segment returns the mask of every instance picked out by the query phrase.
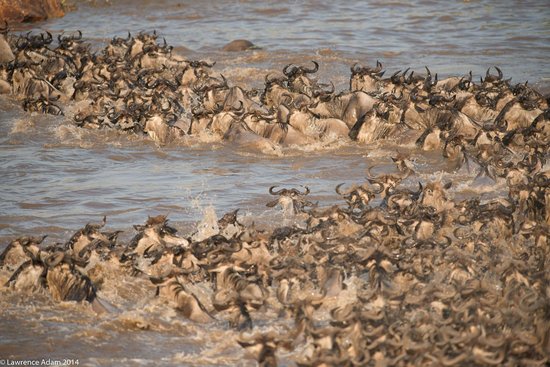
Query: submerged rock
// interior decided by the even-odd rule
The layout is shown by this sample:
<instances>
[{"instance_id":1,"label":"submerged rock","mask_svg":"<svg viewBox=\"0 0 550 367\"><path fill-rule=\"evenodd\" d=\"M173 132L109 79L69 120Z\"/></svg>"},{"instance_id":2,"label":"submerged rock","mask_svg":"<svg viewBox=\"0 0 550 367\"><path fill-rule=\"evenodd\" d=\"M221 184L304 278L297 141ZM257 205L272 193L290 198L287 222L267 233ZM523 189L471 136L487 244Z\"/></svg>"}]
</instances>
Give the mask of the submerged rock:
<instances>
[{"instance_id":1,"label":"submerged rock","mask_svg":"<svg viewBox=\"0 0 550 367\"><path fill-rule=\"evenodd\" d=\"M223 51L232 52L244 51L252 49L257 49L258 47L251 42L247 40L239 39L241 40L236 40L232 41L224 46L222 49Z\"/></svg>"}]
</instances>

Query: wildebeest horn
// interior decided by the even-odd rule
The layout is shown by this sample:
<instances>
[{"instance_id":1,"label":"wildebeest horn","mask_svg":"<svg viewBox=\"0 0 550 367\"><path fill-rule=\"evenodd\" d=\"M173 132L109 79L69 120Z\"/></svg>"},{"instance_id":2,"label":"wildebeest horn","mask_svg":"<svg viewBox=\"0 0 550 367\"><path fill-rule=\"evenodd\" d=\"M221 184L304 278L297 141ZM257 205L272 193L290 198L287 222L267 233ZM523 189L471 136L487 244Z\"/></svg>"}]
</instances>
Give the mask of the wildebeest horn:
<instances>
[{"instance_id":1,"label":"wildebeest horn","mask_svg":"<svg viewBox=\"0 0 550 367\"><path fill-rule=\"evenodd\" d=\"M408 84L411 84L413 80L414 70L412 71L411 72L406 80L407 85Z\"/></svg>"},{"instance_id":2,"label":"wildebeest horn","mask_svg":"<svg viewBox=\"0 0 550 367\"><path fill-rule=\"evenodd\" d=\"M290 108L289 106L291 105L293 101L293 97L288 93L284 92L286 93L282 93L280 99L280 104L288 108Z\"/></svg>"},{"instance_id":3,"label":"wildebeest horn","mask_svg":"<svg viewBox=\"0 0 550 367\"><path fill-rule=\"evenodd\" d=\"M495 68L497 70L498 76L492 75L490 73L490 66L487 70L485 78L485 81L493 82L502 80L503 74L501 70L496 65Z\"/></svg>"},{"instance_id":4,"label":"wildebeest horn","mask_svg":"<svg viewBox=\"0 0 550 367\"><path fill-rule=\"evenodd\" d=\"M503 74L500 68L496 66L495 67L496 71L497 70L498 74L498 78L500 81L503 77Z\"/></svg>"},{"instance_id":5,"label":"wildebeest horn","mask_svg":"<svg viewBox=\"0 0 550 367\"><path fill-rule=\"evenodd\" d=\"M397 78L399 74L400 74L402 70L399 70L393 74L390 78L390 80L394 83L396 83L398 80L398 78Z\"/></svg>"},{"instance_id":6,"label":"wildebeest horn","mask_svg":"<svg viewBox=\"0 0 550 367\"><path fill-rule=\"evenodd\" d=\"M233 105L230 106L232 111L237 115L241 115L245 112L244 105L243 101L239 100L239 107L235 109Z\"/></svg>"},{"instance_id":7,"label":"wildebeest horn","mask_svg":"<svg viewBox=\"0 0 550 367\"><path fill-rule=\"evenodd\" d=\"M312 62L314 65L314 67L310 69L305 69L307 68L303 67L300 69L305 73L309 74L310 73L315 73L317 72L319 68L319 64L315 61L312 61Z\"/></svg>"},{"instance_id":8,"label":"wildebeest horn","mask_svg":"<svg viewBox=\"0 0 550 367\"><path fill-rule=\"evenodd\" d=\"M348 195L349 194L349 190L348 192L343 192L339 189L345 184L343 183L341 183L337 185L335 189L336 193L342 196Z\"/></svg>"},{"instance_id":9,"label":"wildebeest horn","mask_svg":"<svg viewBox=\"0 0 550 367\"><path fill-rule=\"evenodd\" d=\"M46 38L45 39L43 34L41 34L41 37L44 43L47 44L51 43L53 39L53 37L51 33L47 31L46 32L46 33L48 37Z\"/></svg>"},{"instance_id":10,"label":"wildebeest horn","mask_svg":"<svg viewBox=\"0 0 550 367\"><path fill-rule=\"evenodd\" d=\"M54 253L44 260L45 264L49 267L54 267L63 261L65 254L64 252L59 251Z\"/></svg>"},{"instance_id":11,"label":"wildebeest horn","mask_svg":"<svg viewBox=\"0 0 550 367\"><path fill-rule=\"evenodd\" d=\"M422 195L423 190L423 186L421 182L419 182L419 187L417 191L413 193L415 197L420 197L421 193Z\"/></svg>"},{"instance_id":12,"label":"wildebeest horn","mask_svg":"<svg viewBox=\"0 0 550 367\"><path fill-rule=\"evenodd\" d=\"M228 84L227 80L223 74L220 74L220 75L222 79L222 83L217 85L217 87L222 88L228 88Z\"/></svg>"},{"instance_id":13,"label":"wildebeest horn","mask_svg":"<svg viewBox=\"0 0 550 367\"><path fill-rule=\"evenodd\" d=\"M470 87L471 83L471 80L467 80L462 77L459 82L457 86L458 88L462 90L466 90ZM471 79L471 75L470 73L470 77Z\"/></svg>"},{"instance_id":14,"label":"wildebeest horn","mask_svg":"<svg viewBox=\"0 0 550 367\"><path fill-rule=\"evenodd\" d=\"M283 189L277 191L274 191L272 190L278 186L271 186L269 189L269 193L272 195L278 195L282 192L285 190Z\"/></svg>"},{"instance_id":15,"label":"wildebeest horn","mask_svg":"<svg viewBox=\"0 0 550 367\"><path fill-rule=\"evenodd\" d=\"M242 242L238 241L229 241L227 240L222 242L221 246L221 250L227 253L236 253L242 250L243 246Z\"/></svg>"}]
</instances>

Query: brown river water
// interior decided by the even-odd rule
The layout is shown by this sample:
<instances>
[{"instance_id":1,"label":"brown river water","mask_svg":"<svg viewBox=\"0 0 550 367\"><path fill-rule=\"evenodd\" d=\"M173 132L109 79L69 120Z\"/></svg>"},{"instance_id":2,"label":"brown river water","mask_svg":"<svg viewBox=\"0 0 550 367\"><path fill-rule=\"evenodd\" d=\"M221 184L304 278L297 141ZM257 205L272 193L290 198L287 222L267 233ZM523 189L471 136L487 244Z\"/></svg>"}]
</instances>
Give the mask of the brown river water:
<instances>
[{"instance_id":1,"label":"brown river water","mask_svg":"<svg viewBox=\"0 0 550 367\"><path fill-rule=\"evenodd\" d=\"M307 186L312 190L309 199L324 207L340 200L334 189L338 183L363 183L367 168L374 166L381 172L392 167L390 158L396 151L409 152L417 175L405 184L414 187L417 181L441 180L454 182L450 193L456 198L475 195L485 199L507 195L505 182L476 179L476 170L453 173L439 154L417 152L413 141L398 145L387 143L366 146L348 142L324 144L266 152L249 150L219 141L192 141L159 147L148 138L107 131L80 130L62 116L32 115L23 111L10 97L0 96L0 250L19 235L48 235L46 243L63 242L87 222L99 222L106 215L108 230L122 230L121 240L134 236L132 225L143 223L149 215L165 214L181 233L191 233L199 221L239 208L241 221L265 227L294 220L265 205L271 199L267 189L272 185L291 187ZM320 62L318 77L323 82L333 81L338 91L348 87L351 64L355 62L373 65L380 59L389 73L409 67L422 73L426 64L441 77L473 72L475 81L496 64L513 83L528 81L542 91L550 91L550 12L547 1L360 1L196 1L190 0L79 2L76 10L59 19L16 27L13 32L49 30L54 33L80 31L100 48L114 36L156 30L178 53L190 58L217 61L212 71L223 74L231 83L249 88L262 87L264 75L291 63ZM86 304L56 303L45 297L22 298L20 294L0 291L0 359L36 359L77 360L82 365L256 365L253 360L243 359L242 348L233 341L237 333L220 321L205 327L189 322L154 297L155 289L149 282L122 278L104 280L116 285L99 295L118 310L110 314L98 316ZM231 53L219 51L226 43L236 39L248 39L261 48L252 51ZM268 330L270 314L257 321L257 330ZM279 356L280 365L292 364L284 351Z\"/></svg>"}]
</instances>

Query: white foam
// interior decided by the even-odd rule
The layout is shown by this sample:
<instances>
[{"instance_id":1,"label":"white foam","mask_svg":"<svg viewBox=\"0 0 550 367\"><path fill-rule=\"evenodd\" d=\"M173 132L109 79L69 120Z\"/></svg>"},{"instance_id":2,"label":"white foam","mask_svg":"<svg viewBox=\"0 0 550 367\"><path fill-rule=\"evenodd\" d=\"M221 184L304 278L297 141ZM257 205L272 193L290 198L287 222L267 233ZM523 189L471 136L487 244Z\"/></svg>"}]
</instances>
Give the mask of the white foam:
<instances>
[{"instance_id":1,"label":"white foam","mask_svg":"<svg viewBox=\"0 0 550 367\"><path fill-rule=\"evenodd\" d=\"M196 233L192 237L194 241L201 241L219 233L218 219L214 206L210 205L204 209L203 218L198 224Z\"/></svg>"}]
</instances>

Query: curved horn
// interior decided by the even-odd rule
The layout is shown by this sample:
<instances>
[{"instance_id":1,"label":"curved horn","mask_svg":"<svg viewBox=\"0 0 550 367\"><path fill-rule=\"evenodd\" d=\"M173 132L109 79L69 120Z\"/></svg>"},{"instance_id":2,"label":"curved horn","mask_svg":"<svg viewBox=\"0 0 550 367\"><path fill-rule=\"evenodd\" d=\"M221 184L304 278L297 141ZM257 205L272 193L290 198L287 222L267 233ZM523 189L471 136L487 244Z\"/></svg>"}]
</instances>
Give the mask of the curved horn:
<instances>
[{"instance_id":1,"label":"curved horn","mask_svg":"<svg viewBox=\"0 0 550 367\"><path fill-rule=\"evenodd\" d=\"M401 73L402 70L399 70L397 71L393 74L392 74L391 78L393 78L397 76L397 75Z\"/></svg>"},{"instance_id":2,"label":"curved horn","mask_svg":"<svg viewBox=\"0 0 550 367\"><path fill-rule=\"evenodd\" d=\"M399 81L398 75L400 74L402 70L399 70L393 74L390 78L391 82L395 84L397 84Z\"/></svg>"},{"instance_id":3,"label":"curved horn","mask_svg":"<svg viewBox=\"0 0 550 367\"><path fill-rule=\"evenodd\" d=\"M76 41L77 40L81 40L82 38L82 32L79 30L77 30L78 35L74 36L71 37L71 39Z\"/></svg>"},{"instance_id":4,"label":"curved horn","mask_svg":"<svg viewBox=\"0 0 550 367\"><path fill-rule=\"evenodd\" d=\"M293 103L293 98L290 94L285 92L286 93L282 93L280 99L280 104L290 109L290 107Z\"/></svg>"},{"instance_id":5,"label":"curved horn","mask_svg":"<svg viewBox=\"0 0 550 367\"><path fill-rule=\"evenodd\" d=\"M316 73L317 72L319 68L319 64L315 61L312 61L312 62L314 65L315 66L311 69L307 69L303 67L301 69L304 73L308 74L312 73Z\"/></svg>"},{"instance_id":6,"label":"curved horn","mask_svg":"<svg viewBox=\"0 0 550 367\"><path fill-rule=\"evenodd\" d=\"M331 80L330 82L331 86L331 90L329 91L323 91L327 94L333 94L335 90L335 87L333 82Z\"/></svg>"},{"instance_id":7,"label":"curved horn","mask_svg":"<svg viewBox=\"0 0 550 367\"><path fill-rule=\"evenodd\" d=\"M240 116L245 112L244 108L244 104L243 101L239 100L239 106L238 108L234 108L234 105L231 105L229 110L233 112L235 115Z\"/></svg>"},{"instance_id":8,"label":"curved horn","mask_svg":"<svg viewBox=\"0 0 550 367\"><path fill-rule=\"evenodd\" d=\"M414 70L412 71L411 72L406 80L407 85L408 84L411 84L413 82Z\"/></svg>"},{"instance_id":9,"label":"curved horn","mask_svg":"<svg viewBox=\"0 0 550 367\"><path fill-rule=\"evenodd\" d=\"M438 246L443 247L448 247L452 242L451 238L445 235L444 234L442 241L440 242L436 242Z\"/></svg>"},{"instance_id":10,"label":"curved horn","mask_svg":"<svg viewBox=\"0 0 550 367\"><path fill-rule=\"evenodd\" d=\"M462 90L466 90L470 88L471 82L471 80L466 80L468 79L461 78L461 79L458 84L458 88ZM471 74L470 77L471 79Z\"/></svg>"},{"instance_id":11,"label":"curved horn","mask_svg":"<svg viewBox=\"0 0 550 367\"><path fill-rule=\"evenodd\" d=\"M44 263L49 267L54 267L63 261L65 254L64 252L59 251L54 253L47 258L45 259Z\"/></svg>"},{"instance_id":12,"label":"curved horn","mask_svg":"<svg viewBox=\"0 0 550 367\"><path fill-rule=\"evenodd\" d=\"M46 31L46 33L48 37L45 40L43 36L42 37L42 38L45 44L48 44L52 42L53 38L52 34L50 32Z\"/></svg>"},{"instance_id":13,"label":"curved horn","mask_svg":"<svg viewBox=\"0 0 550 367\"><path fill-rule=\"evenodd\" d=\"M421 193L422 195L423 190L423 186L421 182L418 182L419 185L418 190L412 193L414 197L420 197Z\"/></svg>"},{"instance_id":14,"label":"curved horn","mask_svg":"<svg viewBox=\"0 0 550 367\"><path fill-rule=\"evenodd\" d=\"M340 188L346 183L341 183L337 185L335 189L336 193L342 196L345 196L349 194L353 191L353 187L346 191L341 191Z\"/></svg>"},{"instance_id":15,"label":"curved horn","mask_svg":"<svg viewBox=\"0 0 550 367\"><path fill-rule=\"evenodd\" d=\"M229 88L228 85L228 84L227 80L223 74L220 74L220 75L222 79L222 80L221 84L218 84L217 87L220 88Z\"/></svg>"},{"instance_id":16,"label":"curved horn","mask_svg":"<svg viewBox=\"0 0 550 367\"><path fill-rule=\"evenodd\" d=\"M430 71L428 67L426 65L425 68L427 72L426 80L431 80L431 78L432 76Z\"/></svg>"},{"instance_id":17,"label":"curved horn","mask_svg":"<svg viewBox=\"0 0 550 367\"><path fill-rule=\"evenodd\" d=\"M498 80L502 80L503 76L503 74L500 68L496 66L495 67L496 71L497 69L498 75Z\"/></svg>"},{"instance_id":18,"label":"curved horn","mask_svg":"<svg viewBox=\"0 0 550 367\"><path fill-rule=\"evenodd\" d=\"M375 180L377 177L372 174L372 169L376 166L369 166L366 171L366 176L368 180Z\"/></svg>"},{"instance_id":19,"label":"curved horn","mask_svg":"<svg viewBox=\"0 0 550 367\"><path fill-rule=\"evenodd\" d=\"M228 243L227 241L224 241L221 246L221 250L227 253L236 253L242 250L243 246L242 242L238 241L232 241Z\"/></svg>"},{"instance_id":20,"label":"curved horn","mask_svg":"<svg viewBox=\"0 0 550 367\"><path fill-rule=\"evenodd\" d=\"M274 191L272 190L278 186L271 186L269 189L269 193L272 195L278 195L282 192L285 190L283 189L277 191Z\"/></svg>"}]
</instances>

